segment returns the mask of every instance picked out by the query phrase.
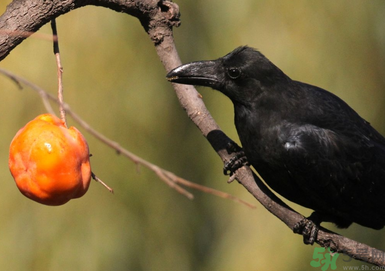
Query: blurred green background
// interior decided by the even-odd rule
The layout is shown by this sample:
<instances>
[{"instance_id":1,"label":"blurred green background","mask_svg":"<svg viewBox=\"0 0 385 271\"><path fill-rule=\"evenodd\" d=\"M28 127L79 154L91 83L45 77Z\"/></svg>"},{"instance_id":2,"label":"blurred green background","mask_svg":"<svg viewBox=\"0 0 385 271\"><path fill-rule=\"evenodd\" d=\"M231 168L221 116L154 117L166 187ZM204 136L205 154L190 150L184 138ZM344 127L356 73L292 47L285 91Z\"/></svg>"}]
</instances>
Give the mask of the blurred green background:
<instances>
[{"instance_id":1,"label":"blurred green background","mask_svg":"<svg viewBox=\"0 0 385 271\"><path fill-rule=\"evenodd\" d=\"M136 19L104 8L86 7L71 12L57 19L64 76L65 101L94 128L138 155L191 181L225 191L257 205L256 210L194 190L195 198L192 202L168 187L149 170L135 165L98 141L81 129L88 141L91 150L93 171L116 191L112 194L93 181L86 196L59 207L44 206L29 200L20 194L8 170L8 147L15 133L30 120L46 110L37 94L27 88L20 91L10 79L0 75L0 124L2 128L0 144L0 177L2 181L0 197L0 270L282 270L321 270L310 266L315 246L304 246L300 236L292 234L286 226L270 214L249 195L242 186L235 183L228 185L222 173L221 161L179 105L171 86L165 79L165 72L148 37ZM340 96L383 134L385 134L385 0L330 0L316 1L294 0L193 1L179 0L182 25L174 31L178 49L183 62L218 58L240 45L248 45L259 49L274 63L292 78L325 88ZM11 52L0 66L26 78L52 93L56 92L56 69L51 43L32 36ZM233 123L233 109L229 100L217 92L200 88L206 105L223 130L232 138L238 140ZM348 237L385 250L385 230L377 231L354 225L347 230L338 230L332 225L324 225ZM362 264L341 254L337 260L337 271L348 265L358 266ZM11 1L7 0L0 3L0 15ZM291 204L304 215L309 215L311 211ZM50 28L47 24L38 32L50 34Z\"/></svg>"}]
</instances>

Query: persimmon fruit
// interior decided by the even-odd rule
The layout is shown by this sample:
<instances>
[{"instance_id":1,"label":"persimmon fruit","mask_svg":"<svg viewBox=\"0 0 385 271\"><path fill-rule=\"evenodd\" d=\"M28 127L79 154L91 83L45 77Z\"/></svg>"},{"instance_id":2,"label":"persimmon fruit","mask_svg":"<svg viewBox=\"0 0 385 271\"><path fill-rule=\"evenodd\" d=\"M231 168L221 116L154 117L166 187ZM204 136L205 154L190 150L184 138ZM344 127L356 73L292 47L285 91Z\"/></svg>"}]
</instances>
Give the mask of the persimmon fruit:
<instances>
[{"instance_id":1,"label":"persimmon fruit","mask_svg":"<svg viewBox=\"0 0 385 271\"><path fill-rule=\"evenodd\" d=\"M9 166L12 175L20 192L29 198L37 202L47 205L61 205L72 199L81 197L87 192L91 178L91 170L89 158L89 150L87 142L80 132L74 127L67 128L62 120L55 116L50 114L44 114L37 117L28 123L17 132L10 145Z\"/></svg>"}]
</instances>

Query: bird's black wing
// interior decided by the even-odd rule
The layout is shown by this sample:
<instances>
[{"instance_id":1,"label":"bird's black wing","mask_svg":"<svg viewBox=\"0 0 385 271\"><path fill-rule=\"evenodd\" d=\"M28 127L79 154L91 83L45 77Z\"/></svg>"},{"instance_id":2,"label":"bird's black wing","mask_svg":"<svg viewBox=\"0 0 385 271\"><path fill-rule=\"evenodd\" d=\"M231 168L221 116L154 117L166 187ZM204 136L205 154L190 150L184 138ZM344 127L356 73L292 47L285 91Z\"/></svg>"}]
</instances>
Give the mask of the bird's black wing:
<instances>
[{"instance_id":1,"label":"bird's black wing","mask_svg":"<svg viewBox=\"0 0 385 271\"><path fill-rule=\"evenodd\" d=\"M313 209L340 217L373 228L381 228L385 223L385 199L384 195L385 189L385 141L383 137L346 104L334 95L318 88L306 85L307 88L312 87L316 94L312 96L316 101L318 108L314 107L314 111L318 110L319 114L312 112L312 118L301 123L283 122L280 128L280 142L284 148L280 155L292 179L308 197Z\"/></svg>"}]
</instances>

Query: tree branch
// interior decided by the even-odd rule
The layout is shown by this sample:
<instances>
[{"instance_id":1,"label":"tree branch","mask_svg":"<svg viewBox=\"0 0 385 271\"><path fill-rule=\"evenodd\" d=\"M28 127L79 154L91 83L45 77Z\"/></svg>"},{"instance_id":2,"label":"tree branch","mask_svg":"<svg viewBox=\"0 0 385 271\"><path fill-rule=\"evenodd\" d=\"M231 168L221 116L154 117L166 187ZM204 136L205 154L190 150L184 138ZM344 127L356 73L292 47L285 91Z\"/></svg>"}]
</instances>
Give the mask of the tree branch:
<instances>
[{"instance_id":1,"label":"tree branch","mask_svg":"<svg viewBox=\"0 0 385 271\"><path fill-rule=\"evenodd\" d=\"M169 1L155 0L133 0L129 1L109 0L54 0L50 1L32 0L28 1L30 7L26 7L25 2L19 0L15 0L8 7L5 13L0 18L0 28L17 32L34 32L52 19L73 9L87 5L93 5L102 6L137 17L153 42L159 57L167 72L181 64L172 35L172 26L179 26L179 9L177 5ZM177 97L189 117L201 131L224 162L231 158L226 149L227 144L232 141L220 129L206 108L200 96L193 86L173 84ZM264 207L281 220L292 230L294 225L304 217L294 211L274 195L259 178L248 167L243 167L236 172L236 178ZM336 252L345 254L359 260L385 267L385 257L384 252L368 246L321 228L318 234L316 242L322 246L329 247ZM6 57L10 51L25 39L26 35L12 35L0 33L0 60ZM368 253L358 253L364 250Z\"/></svg>"},{"instance_id":2,"label":"tree branch","mask_svg":"<svg viewBox=\"0 0 385 271\"><path fill-rule=\"evenodd\" d=\"M143 26L150 35L152 40L156 43L161 42L162 36L152 31L160 21L162 25L174 26L179 24L178 18L170 17L171 14L167 2L156 0L63 0L51 0L47 1L39 0L15 0L7 6L5 13L0 18L0 29L5 31L0 32L0 61L4 59L12 50L31 34L35 32L47 23L61 15L78 8L89 5L99 6L108 8L118 12L122 12L137 17Z\"/></svg>"}]
</instances>

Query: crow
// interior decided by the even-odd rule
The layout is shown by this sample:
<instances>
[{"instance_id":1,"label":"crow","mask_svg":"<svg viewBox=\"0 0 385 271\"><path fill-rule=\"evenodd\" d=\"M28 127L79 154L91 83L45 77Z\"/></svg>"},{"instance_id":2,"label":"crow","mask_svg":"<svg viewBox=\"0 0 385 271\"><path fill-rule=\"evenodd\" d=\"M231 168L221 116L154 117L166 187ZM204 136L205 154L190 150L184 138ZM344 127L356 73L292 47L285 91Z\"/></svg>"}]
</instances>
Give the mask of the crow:
<instances>
[{"instance_id":1,"label":"crow","mask_svg":"<svg viewBox=\"0 0 385 271\"><path fill-rule=\"evenodd\" d=\"M287 199L314 211L309 218L299 222L293 231L304 234L304 242L313 244L321 222L332 222L340 228L348 228L353 222L374 229L381 229L385 224L385 138L343 101L335 95L319 87L293 80L257 50L247 46L243 46L216 60L192 62L175 68L166 75L170 82L210 87L219 91L232 100L234 106L235 124L239 138L248 161L272 189Z\"/></svg>"}]
</instances>

